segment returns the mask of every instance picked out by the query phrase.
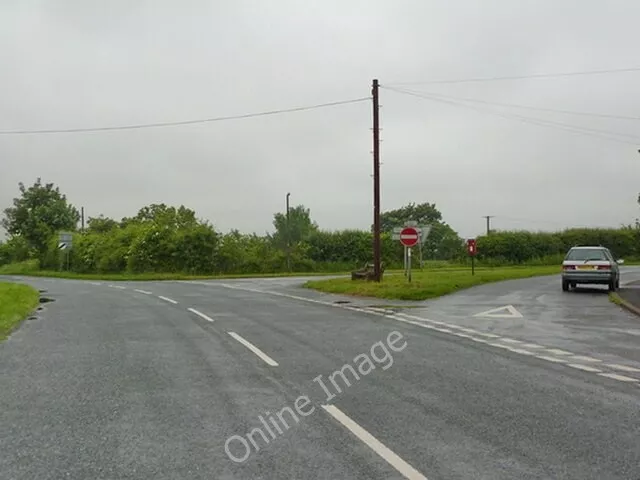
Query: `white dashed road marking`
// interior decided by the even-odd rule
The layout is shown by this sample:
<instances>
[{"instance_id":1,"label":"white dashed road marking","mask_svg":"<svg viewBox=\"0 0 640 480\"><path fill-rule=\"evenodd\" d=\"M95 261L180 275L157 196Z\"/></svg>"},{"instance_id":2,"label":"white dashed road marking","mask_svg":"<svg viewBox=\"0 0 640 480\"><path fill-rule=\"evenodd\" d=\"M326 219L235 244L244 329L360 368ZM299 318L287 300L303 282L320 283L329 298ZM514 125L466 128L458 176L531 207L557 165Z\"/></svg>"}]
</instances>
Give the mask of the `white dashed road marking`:
<instances>
[{"instance_id":1,"label":"white dashed road marking","mask_svg":"<svg viewBox=\"0 0 640 480\"><path fill-rule=\"evenodd\" d=\"M250 350L269 365L272 366L278 366L278 363L262 351L257 347L236 333L234 332L227 332L231 336Z\"/></svg>"},{"instance_id":2,"label":"white dashed road marking","mask_svg":"<svg viewBox=\"0 0 640 480\"><path fill-rule=\"evenodd\" d=\"M613 373L599 373L598 375L620 381L625 382L639 382L639 380L637 379Z\"/></svg>"},{"instance_id":3,"label":"white dashed road marking","mask_svg":"<svg viewBox=\"0 0 640 480\"><path fill-rule=\"evenodd\" d=\"M173 304L177 304L178 302L172 299L163 296L159 296L157 297L163 300Z\"/></svg>"},{"instance_id":4,"label":"white dashed road marking","mask_svg":"<svg viewBox=\"0 0 640 480\"><path fill-rule=\"evenodd\" d=\"M367 445L392 466L407 479L412 480L429 480L378 440L339 409L333 405L322 405L322 408L345 427L359 439Z\"/></svg>"},{"instance_id":5,"label":"white dashed road marking","mask_svg":"<svg viewBox=\"0 0 640 480\"><path fill-rule=\"evenodd\" d=\"M613 364L607 364L606 366L613 369L618 370L629 372L640 372L640 369L634 367L630 367L625 365Z\"/></svg>"},{"instance_id":6,"label":"white dashed road marking","mask_svg":"<svg viewBox=\"0 0 640 480\"><path fill-rule=\"evenodd\" d=\"M536 355L536 358L542 359L548 361L556 363L567 363L567 360L563 359L556 358L554 357L550 357L542 355Z\"/></svg>"},{"instance_id":7,"label":"white dashed road marking","mask_svg":"<svg viewBox=\"0 0 640 480\"><path fill-rule=\"evenodd\" d=\"M126 287L117 285L110 285L112 284L108 285L108 287L118 289L126 289Z\"/></svg>"},{"instance_id":8,"label":"white dashed road marking","mask_svg":"<svg viewBox=\"0 0 640 480\"><path fill-rule=\"evenodd\" d=\"M568 364L568 366L574 368L589 372L596 373L598 373L602 371L602 370L586 365L576 364Z\"/></svg>"},{"instance_id":9,"label":"white dashed road marking","mask_svg":"<svg viewBox=\"0 0 640 480\"><path fill-rule=\"evenodd\" d=\"M150 295L153 293L148 291L138 289L134 289L135 292L141 293L143 294Z\"/></svg>"},{"instance_id":10,"label":"white dashed road marking","mask_svg":"<svg viewBox=\"0 0 640 480\"><path fill-rule=\"evenodd\" d=\"M558 349L546 349L546 352L551 353L557 355L573 355L573 353Z\"/></svg>"},{"instance_id":11,"label":"white dashed road marking","mask_svg":"<svg viewBox=\"0 0 640 480\"><path fill-rule=\"evenodd\" d=\"M586 362L602 362L602 360L591 357L585 356L575 355L571 357L572 360L576 360Z\"/></svg>"},{"instance_id":12,"label":"white dashed road marking","mask_svg":"<svg viewBox=\"0 0 640 480\"><path fill-rule=\"evenodd\" d=\"M193 308L188 308L187 310L193 313L210 322L214 322L214 320L206 315Z\"/></svg>"}]
</instances>

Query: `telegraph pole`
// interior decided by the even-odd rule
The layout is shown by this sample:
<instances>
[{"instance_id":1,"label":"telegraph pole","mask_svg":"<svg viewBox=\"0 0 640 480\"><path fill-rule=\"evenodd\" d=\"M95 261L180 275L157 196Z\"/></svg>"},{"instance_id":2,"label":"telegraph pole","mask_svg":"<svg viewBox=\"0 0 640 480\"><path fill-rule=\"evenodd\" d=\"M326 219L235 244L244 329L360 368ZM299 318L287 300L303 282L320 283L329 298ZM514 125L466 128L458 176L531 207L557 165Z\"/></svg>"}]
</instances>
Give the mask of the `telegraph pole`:
<instances>
[{"instance_id":1,"label":"telegraph pole","mask_svg":"<svg viewBox=\"0 0 640 480\"><path fill-rule=\"evenodd\" d=\"M376 282L381 282L381 268L380 215L380 172L379 131L379 84L378 79L374 79L372 86L373 120L373 163L374 185L374 218L373 241L374 265L374 278Z\"/></svg>"},{"instance_id":2,"label":"telegraph pole","mask_svg":"<svg viewBox=\"0 0 640 480\"><path fill-rule=\"evenodd\" d=\"M85 222L84 207L81 207L81 230L84 234L85 226Z\"/></svg>"},{"instance_id":3,"label":"telegraph pole","mask_svg":"<svg viewBox=\"0 0 640 480\"><path fill-rule=\"evenodd\" d=\"M490 219L494 217L495 216L484 216L482 217L486 219L486 234L489 235L490 233Z\"/></svg>"},{"instance_id":4,"label":"telegraph pole","mask_svg":"<svg viewBox=\"0 0 640 480\"><path fill-rule=\"evenodd\" d=\"M289 272L291 270L290 259L290 220L289 222L290 216L289 212L290 210L289 205L289 201L290 193L287 193L286 198L286 232L287 264L287 268Z\"/></svg>"}]
</instances>

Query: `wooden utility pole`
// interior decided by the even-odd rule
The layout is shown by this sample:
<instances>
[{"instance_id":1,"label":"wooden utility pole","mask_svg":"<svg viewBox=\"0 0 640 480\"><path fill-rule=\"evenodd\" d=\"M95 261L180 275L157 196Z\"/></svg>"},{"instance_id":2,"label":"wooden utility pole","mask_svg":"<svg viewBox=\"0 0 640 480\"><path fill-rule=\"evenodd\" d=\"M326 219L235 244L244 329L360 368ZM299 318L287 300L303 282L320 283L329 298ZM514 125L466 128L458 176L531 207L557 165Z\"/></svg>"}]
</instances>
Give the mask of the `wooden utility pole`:
<instances>
[{"instance_id":1,"label":"wooden utility pole","mask_svg":"<svg viewBox=\"0 0 640 480\"><path fill-rule=\"evenodd\" d=\"M289 201L290 193L287 193L286 198L286 238L287 260L287 269L290 273L291 269L290 258L290 249L291 251L290 243L291 245L290 238L290 212Z\"/></svg>"},{"instance_id":2,"label":"wooden utility pole","mask_svg":"<svg viewBox=\"0 0 640 480\"><path fill-rule=\"evenodd\" d=\"M484 216L485 219L486 217L486 234L489 235L491 230L490 229L490 219L494 217L492 216Z\"/></svg>"},{"instance_id":3,"label":"wooden utility pole","mask_svg":"<svg viewBox=\"0 0 640 480\"><path fill-rule=\"evenodd\" d=\"M373 113L373 164L374 186L374 218L373 241L374 267L374 275L376 283L381 281L381 267L380 214L380 172L379 131L379 84L378 79L374 79L372 87Z\"/></svg>"},{"instance_id":4,"label":"wooden utility pole","mask_svg":"<svg viewBox=\"0 0 640 480\"><path fill-rule=\"evenodd\" d=\"M85 228L85 222L84 207L81 207L81 230L84 234Z\"/></svg>"}]
</instances>

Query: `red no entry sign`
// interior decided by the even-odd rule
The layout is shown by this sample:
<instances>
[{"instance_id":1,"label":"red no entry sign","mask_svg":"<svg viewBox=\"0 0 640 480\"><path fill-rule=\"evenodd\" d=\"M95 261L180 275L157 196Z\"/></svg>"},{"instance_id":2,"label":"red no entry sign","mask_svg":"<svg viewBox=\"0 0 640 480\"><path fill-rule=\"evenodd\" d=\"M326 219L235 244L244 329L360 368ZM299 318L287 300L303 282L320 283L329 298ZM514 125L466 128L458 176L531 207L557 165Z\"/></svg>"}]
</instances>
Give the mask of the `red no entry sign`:
<instances>
[{"instance_id":1,"label":"red no entry sign","mask_svg":"<svg viewBox=\"0 0 640 480\"><path fill-rule=\"evenodd\" d=\"M418 231L412 227L406 227L401 230L400 235L400 240L403 245L407 247L413 247L418 243L419 239Z\"/></svg>"}]
</instances>

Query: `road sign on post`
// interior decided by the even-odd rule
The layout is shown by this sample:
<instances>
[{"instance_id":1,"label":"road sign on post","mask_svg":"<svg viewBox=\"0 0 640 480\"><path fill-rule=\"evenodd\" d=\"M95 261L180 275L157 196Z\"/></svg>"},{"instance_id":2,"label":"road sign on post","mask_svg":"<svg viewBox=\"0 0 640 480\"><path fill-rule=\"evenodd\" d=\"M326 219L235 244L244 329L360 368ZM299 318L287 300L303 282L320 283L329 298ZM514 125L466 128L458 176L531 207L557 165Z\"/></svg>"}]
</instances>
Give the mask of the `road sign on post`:
<instances>
[{"instance_id":1,"label":"road sign on post","mask_svg":"<svg viewBox=\"0 0 640 480\"><path fill-rule=\"evenodd\" d=\"M70 232L60 232L59 235L58 250L64 250L66 254L66 260L67 270L71 269L70 268L70 258L69 251L73 245L73 234Z\"/></svg>"},{"instance_id":2,"label":"road sign on post","mask_svg":"<svg viewBox=\"0 0 640 480\"><path fill-rule=\"evenodd\" d=\"M413 227L406 227L401 230L400 235L400 240L403 245L409 248L415 246L418 242L419 238L419 234L417 229Z\"/></svg>"},{"instance_id":3,"label":"road sign on post","mask_svg":"<svg viewBox=\"0 0 640 480\"><path fill-rule=\"evenodd\" d=\"M476 240L474 239L468 239L467 242L467 249L468 253L471 257L472 273L472 275L475 275L475 258L477 251L476 244Z\"/></svg>"},{"instance_id":4,"label":"road sign on post","mask_svg":"<svg viewBox=\"0 0 640 480\"><path fill-rule=\"evenodd\" d=\"M400 242L404 245L406 253L406 274L410 283L411 279L411 248L418 244L419 238L419 229L412 227L405 227L400 231L399 238Z\"/></svg>"}]
</instances>

